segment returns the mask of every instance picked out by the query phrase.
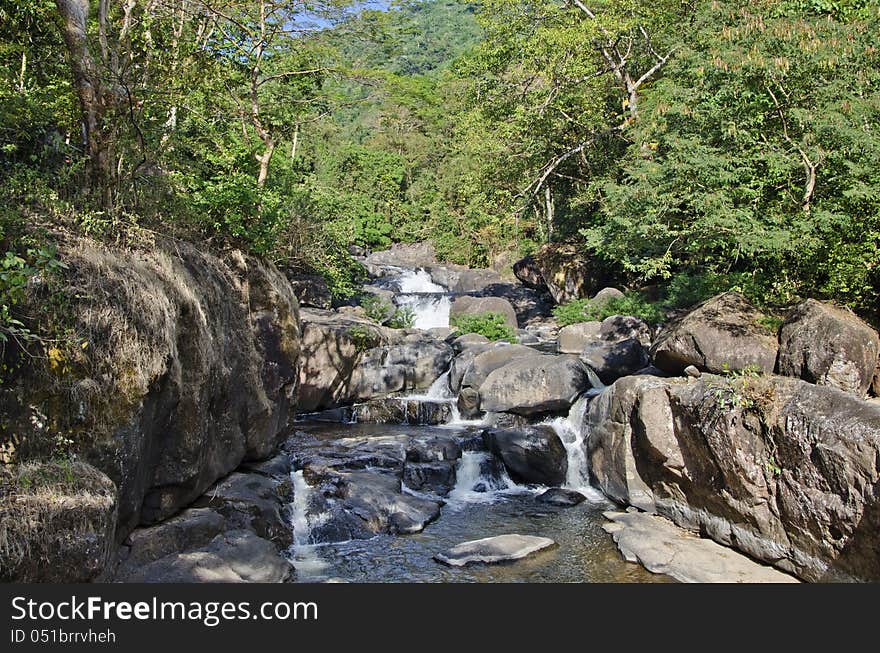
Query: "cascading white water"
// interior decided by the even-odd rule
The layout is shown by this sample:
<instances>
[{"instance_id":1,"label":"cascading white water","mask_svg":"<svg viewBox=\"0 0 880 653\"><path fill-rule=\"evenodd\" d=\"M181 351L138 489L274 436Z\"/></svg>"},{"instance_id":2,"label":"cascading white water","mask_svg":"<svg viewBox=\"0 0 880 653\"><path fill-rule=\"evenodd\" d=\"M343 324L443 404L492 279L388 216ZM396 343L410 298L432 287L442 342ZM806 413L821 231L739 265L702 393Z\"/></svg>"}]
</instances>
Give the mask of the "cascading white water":
<instances>
[{"instance_id":1,"label":"cascading white water","mask_svg":"<svg viewBox=\"0 0 880 653\"><path fill-rule=\"evenodd\" d=\"M316 550L316 546L311 540L311 534L314 527L324 522L327 518L327 514L310 515L309 511L311 498L313 490L305 480L302 470L291 472L290 476L294 491L294 498L291 513L291 524L293 531L293 545L291 549L291 561L298 574L305 577L318 575L328 564L320 558Z\"/></svg>"},{"instance_id":2,"label":"cascading white water","mask_svg":"<svg viewBox=\"0 0 880 653\"><path fill-rule=\"evenodd\" d=\"M586 393L573 404L567 417L560 417L547 422L558 434L566 450L568 467L564 487L579 491L590 499L602 500L602 494L590 486L589 477L589 464L587 459L585 443L587 432L585 421L585 415L592 397L591 393Z\"/></svg>"},{"instance_id":3,"label":"cascading white water","mask_svg":"<svg viewBox=\"0 0 880 653\"><path fill-rule=\"evenodd\" d=\"M406 307L412 310L414 315L414 328L427 329L438 327L448 327L451 304L451 297L446 288L433 282L427 271L420 269L409 270L401 269L397 282L400 291L395 298L396 304L401 307Z\"/></svg>"},{"instance_id":4,"label":"cascading white water","mask_svg":"<svg viewBox=\"0 0 880 653\"><path fill-rule=\"evenodd\" d=\"M465 451L458 462L456 470L456 485L446 498L453 504L484 503L495 501L498 493L517 491L522 489L510 478L503 466L498 466L497 474L485 473L490 464L490 454L486 452Z\"/></svg>"}]
</instances>

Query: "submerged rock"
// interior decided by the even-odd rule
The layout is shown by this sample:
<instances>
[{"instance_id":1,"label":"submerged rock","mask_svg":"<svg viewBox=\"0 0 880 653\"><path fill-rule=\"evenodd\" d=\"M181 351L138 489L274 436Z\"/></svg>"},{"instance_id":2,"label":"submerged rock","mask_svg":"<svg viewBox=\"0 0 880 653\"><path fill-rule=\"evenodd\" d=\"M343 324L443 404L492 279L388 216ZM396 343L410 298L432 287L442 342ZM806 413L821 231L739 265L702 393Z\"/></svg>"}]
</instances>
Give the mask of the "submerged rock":
<instances>
[{"instance_id":1,"label":"submerged rock","mask_svg":"<svg viewBox=\"0 0 880 653\"><path fill-rule=\"evenodd\" d=\"M462 543L434 556L435 560L451 566L459 567L474 563L496 563L519 560L533 554L556 545L555 541L550 538L515 534L506 534Z\"/></svg>"},{"instance_id":2,"label":"submerged rock","mask_svg":"<svg viewBox=\"0 0 880 653\"><path fill-rule=\"evenodd\" d=\"M539 502L562 507L569 507L577 505L586 500L585 496L575 490L563 488L550 488L535 499Z\"/></svg>"}]
</instances>

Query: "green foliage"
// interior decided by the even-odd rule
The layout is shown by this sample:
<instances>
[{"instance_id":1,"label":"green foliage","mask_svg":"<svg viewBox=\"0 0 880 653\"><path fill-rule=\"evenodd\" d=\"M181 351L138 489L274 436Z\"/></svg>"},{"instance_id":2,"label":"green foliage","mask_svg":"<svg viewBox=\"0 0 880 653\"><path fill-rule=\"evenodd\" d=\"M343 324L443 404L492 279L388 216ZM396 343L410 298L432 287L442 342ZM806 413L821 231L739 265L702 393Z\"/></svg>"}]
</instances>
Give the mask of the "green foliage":
<instances>
[{"instance_id":1,"label":"green foliage","mask_svg":"<svg viewBox=\"0 0 880 653\"><path fill-rule=\"evenodd\" d=\"M393 312L393 306L386 300L378 295L368 293L361 297L359 304L369 318L381 324L386 321Z\"/></svg>"},{"instance_id":2,"label":"green foliage","mask_svg":"<svg viewBox=\"0 0 880 653\"><path fill-rule=\"evenodd\" d=\"M463 334L472 333L482 335L492 341L504 340L510 342L517 342L515 330L508 325L503 314L492 312L475 314L460 314L452 315L450 319L450 326L454 327Z\"/></svg>"},{"instance_id":3,"label":"green foliage","mask_svg":"<svg viewBox=\"0 0 880 653\"><path fill-rule=\"evenodd\" d=\"M13 250L7 251L4 257L0 259L0 384L9 375L15 371L20 360L16 357L27 349L29 345L43 343L43 335L34 325L34 315L25 316L20 309L26 300L30 284L52 284L67 264L59 260L54 246L43 245L27 248L22 255ZM11 351L7 349L10 344L15 344Z\"/></svg>"},{"instance_id":4,"label":"green foliage","mask_svg":"<svg viewBox=\"0 0 880 653\"><path fill-rule=\"evenodd\" d=\"M596 302L589 299L574 300L558 306L553 309L554 316L560 327L587 321L601 321L608 317L615 315L635 316L650 324L658 324L665 320L665 313L659 303L648 301L643 294L636 292L626 292L623 297L616 297Z\"/></svg>"},{"instance_id":5,"label":"green foliage","mask_svg":"<svg viewBox=\"0 0 880 653\"><path fill-rule=\"evenodd\" d=\"M412 308L408 307L399 307L387 322L387 326L397 329L405 329L412 328L415 322L415 314Z\"/></svg>"},{"instance_id":6,"label":"green foliage","mask_svg":"<svg viewBox=\"0 0 880 653\"><path fill-rule=\"evenodd\" d=\"M643 278L667 278L678 269L697 266L712 274L750 273L756 295L822 294L868 309L877 297L875 236L880 225L880 176L880 133L867 126L877 122L880 53L872 43L879 25L876 10L870 18L844 22L825 16L798 15L793 3L781 16L768 2L713 2L698 11L693 34L643 99L643 118L635 125L621 171L592 185L601 200L601 211L593 224L581 230L588 243ZM808 3L825 6L835 16L834 3Z\"/></svg>"},{"instance_id":7,"label":"green foliage","mask_svg":"<svg viewBox=\"0 0 880 653\"><path fill-rule=\"evenodd\" d=\"M353 343L357 351L361 353L379 345L381 340L376 331L366 326L358 325L348 326L347 333Z\"/></svg>"}]
</instances>

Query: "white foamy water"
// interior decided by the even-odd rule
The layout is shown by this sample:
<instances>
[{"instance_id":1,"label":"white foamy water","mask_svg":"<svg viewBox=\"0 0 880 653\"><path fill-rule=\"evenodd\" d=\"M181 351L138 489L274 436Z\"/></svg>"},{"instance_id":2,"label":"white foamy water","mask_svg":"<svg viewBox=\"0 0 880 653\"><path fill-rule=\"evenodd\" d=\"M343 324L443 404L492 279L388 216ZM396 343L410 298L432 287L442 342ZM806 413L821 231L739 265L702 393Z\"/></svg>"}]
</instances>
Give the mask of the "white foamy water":
<instances>
[{"instance_id":1,"label":"white foamy water","mask_svg":"<svg viewBox=\"0 0 880 653\"><path fill-rule=\"evenodd\" d=\"M397 281L400 290L394 301L399 307L406 307L412 310L414 315L414 328L427 329L438 327L448 327L451 304L451 297L446 288L433 282L427 271L419 269L409 270L402 269Z\"/></svg>"},{"instance_id":2,"label":"white foamy water","mask_svg":"<svg viewBox=\"0 0 880 653\"><path fill-rule=\"evenodd\" d=\"M589 462L587 458L585 441L588 433L585 421L585 417L592 395L588 393L581 397L573 404L567 417L559 417L547 422L558 434L566 450L568 464L565 483L563 487L576 490L592 500L604 500L603 495L590 485L589 474Z\"/></svg>"},{"instance_id":3,"label":"white foamy water","mask_svg":"<svg viewBox=\"0 0 880 653\"><path fill-rule=\"evenodd\" d=\"M327 567L327 562L321 559L317 551L317 547L311 540L311 532L314 527L319 525L328 519L328 514L309 515L310 500L313 490L304 479L302 470L291 472L290 476L294 489L294 500L292 504L292 510L291 523L293 531L293 542L290 559L298 574L303 577L317 576Z\"/></svg>"},{"instance_id":4,"label":"white foamy water","mask_svg":"<svg viewBox=\"0 0 880 653\"><path fill-rule=\"evenodd\" d=\"M528 489L518 485L511 479L502 465L497 465L495 470L497 474L486 473L490 467L491 454L484 452L468 452L462 453L456 468L456 485L447 497L450 505L473 503L491 503L498 499L498 495L506 493L517 493L528 492Z\"/></svg>"}]
</instances>

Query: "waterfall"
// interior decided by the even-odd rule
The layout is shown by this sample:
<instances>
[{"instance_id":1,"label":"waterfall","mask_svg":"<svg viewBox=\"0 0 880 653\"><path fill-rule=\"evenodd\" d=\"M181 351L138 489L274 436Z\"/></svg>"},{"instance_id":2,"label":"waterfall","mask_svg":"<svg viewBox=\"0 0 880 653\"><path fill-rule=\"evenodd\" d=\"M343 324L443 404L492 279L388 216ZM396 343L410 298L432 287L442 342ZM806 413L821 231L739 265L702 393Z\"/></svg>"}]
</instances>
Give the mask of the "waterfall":
<instances>
[{"instance_id":1,"label":"waterfall","mask_svg":"<svg viewBox=\"0 0 880 653\"><path fill-rule=\"evenodd\" d=\"M607 386L602 382L594 370L588 365L586 365L587 377L591 386L591 390L587 392L591 397L601 393Z\"/></svg>"},{"instance_id":2,"label":"waterfall","mask_svg":"<svg viewBox=\"0 0 880 653\"><path fill-rule=\"evenodd\" d=\"M566 450L568 467L564 487L576 490L590 498L601 498L602 494L590 486L589 477L589 465L586 452L585 440L588 433L585 422L586 412L593 395L589 392L583 395L573 404L567 417L560 417L547 422L558 434Z\"/></svg>"},{"instance_id":3,"label":"waterfall","mask_svg":"<svg viewBox=\"0 0 880 653\"><path fill-rule=\"evenodd\" d=\"M291 506L291 524L293 532L293 544L290 551L290 560L300 576L305 577L317 575L328 565L321 559L316 550L316 546L311 540L312 529L324 522L329 516L325 514L310 515L309 511L313 489L305 480L302 470L291 472L290 476L294 491L294 499Z\"/></svg>"},{"instance_id":4,"label":"waterfall","mask_svg":"<svg viewBox=\"0 0 880 653\"><path fill-rule=\"evenodd\" d=\"M487 452L465 451L458 462L456 470L456 485L447 498L454 503L493 502L499 493L521 490L510 478L502 464Z\"/></svg>"},{"instance_id":5,"label":"waterfall","mask_svg":"<svg viewBox=\"0 0 880 653\"><path fill-rule=\"evenodd\" d=\"M451 297L446 288L433 282L428 272L422 269L409 270L401 269L396 281L399 288L399 293L395 298L395 302L398 306L410 308L413 312L415 318L413 327L420 329L428 329L438 327L448 327L451 304Z\"/></svg>"}]
</instances>

